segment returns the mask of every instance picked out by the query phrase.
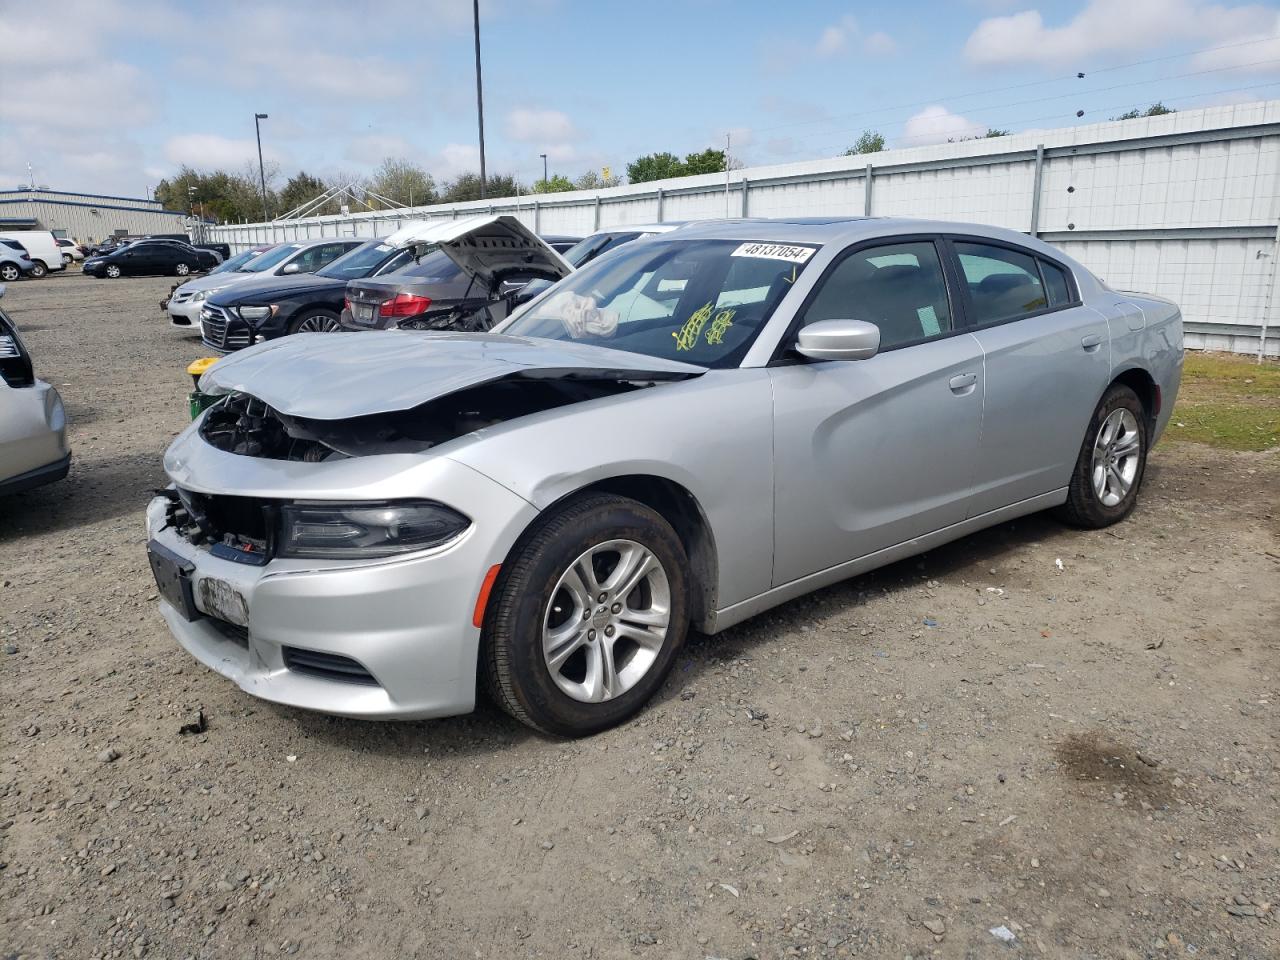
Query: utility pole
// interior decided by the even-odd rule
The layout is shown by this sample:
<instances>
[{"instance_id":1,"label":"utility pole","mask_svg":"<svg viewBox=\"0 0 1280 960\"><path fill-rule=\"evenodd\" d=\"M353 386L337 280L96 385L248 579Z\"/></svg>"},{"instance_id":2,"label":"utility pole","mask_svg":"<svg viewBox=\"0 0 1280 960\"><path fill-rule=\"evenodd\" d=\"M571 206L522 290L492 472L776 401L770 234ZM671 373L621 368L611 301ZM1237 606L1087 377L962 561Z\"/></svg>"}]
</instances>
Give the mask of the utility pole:
<instances>
[{"instance_id":1,"label":"utility pole","mask_svg":"<svg viewBox=\"0 0 1280 960\"><path fill-rule=\"evenodd\" d=\"M264 222L270 219L269 217L267 201L267 194L265 184L265 174L261 142L260 125L260 120L269 118L266 113L255 113L255 130L257 139L257 143L260 171L260 179L262 194L263 216Z\"/></svg>"},{"instance_id":2,"label":"utility pole","mask_svg":"<svg viewBox=\"0 0 1280 960\"><path fill-rule=\"evenodd\" d=\"M480 199L486 199L486 176L484 134L483 105L480 41L479 12L479 0L473 0L474 39L475 51L477 100L480 160Z\"/></svg>"},{"instance_id":3,"label":"utility pole","mask_svg":"<svg viewBox=\"0 0 1280 960\"><path fill-rule=\"evenodd\" d=\"M730 181L729 177L730 163L730 134L726 132L725 167L725 173L726 177L725 184L725 217L728 218L730 213Z\"/></svg>"},{"instance_id":4,"label":"utility pole","mask_svg":"<svg viewBox=\"0 0 1280 960\"><path fill-rule=\"evenodd\" d=\"M547 154L544 153L539 155L543 161L544 171L544 175L543 179L544 189L546 188L548 177Z\"/></svg>"}]
</instances>

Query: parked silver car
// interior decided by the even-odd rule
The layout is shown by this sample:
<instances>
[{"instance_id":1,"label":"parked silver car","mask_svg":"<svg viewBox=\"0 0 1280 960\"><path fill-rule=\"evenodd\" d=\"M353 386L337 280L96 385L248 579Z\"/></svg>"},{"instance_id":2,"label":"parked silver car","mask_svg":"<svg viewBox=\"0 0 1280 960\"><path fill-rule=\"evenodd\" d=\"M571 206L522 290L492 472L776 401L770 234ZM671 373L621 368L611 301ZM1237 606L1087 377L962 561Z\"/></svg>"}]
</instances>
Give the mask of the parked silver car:
<instances>
[{"instance_id":1,"label":"parked silver car","mask_svg":"<svg viewBox=\"0 0 1280 960\"><path fill-rule=\"evenodd\" d=\"M14 324L4 311L0 309L0 495L12 494L64 478L69 471L70 453L66 439L66 417L60 396L53 386L35 377L30 356ZM0 300L4 295L4 286L0 284Z\"/></svg>"},{"instance_id":2,"label":"parked silver car","mask_svg":"<svg viewBox=\"0 0 1280 960\"><path fill-rule=\"evenodd\" d=\"M547 732L571 736L599 731L636 713L664 681L690 625L713 634L786 600L1011 518L1053 507L1071 524L1097 528L1123 519L1135 505L1148 450L1166 426L1179 383L1183 350L1179 309L1163 299L1115 292L1053 247L1009 230L953 223L883 219L707 222L626 246L572 274L489 334L395 332L283 338L224 359L203 376L202 389L227 395L173 442L163 461L174 486L148 506L150 553L169 627L187 651L258 698L357 718L433 717L471 710L479 677L512 716Z\"/></svg>"}]
</instances>

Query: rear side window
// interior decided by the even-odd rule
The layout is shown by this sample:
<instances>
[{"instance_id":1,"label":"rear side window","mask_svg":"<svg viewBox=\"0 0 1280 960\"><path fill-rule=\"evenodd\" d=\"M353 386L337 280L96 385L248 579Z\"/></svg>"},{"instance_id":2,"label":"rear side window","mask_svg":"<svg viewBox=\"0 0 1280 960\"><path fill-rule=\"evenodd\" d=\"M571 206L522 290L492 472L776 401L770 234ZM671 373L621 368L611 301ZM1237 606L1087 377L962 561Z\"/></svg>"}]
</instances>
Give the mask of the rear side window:
<instances>
[{"instance_id":1,"label":"rear side window","mask_svg":"<svg viewBox=\"0 0 1280 960\"><path fill-rule=\"evenodd\" d=\"M829 319L849 319L870 322L880 327L882 350L946 335L953 329L945 280L939 256L933 243L925 241L885 245L864 249L847 256L825 277L803 316L802 325Z\"/></svg>"},{"instance_id":2,"label":"rear side window","mask_svg":"<svg viewBox=\"0 0 1280 960\"><path fill-rule=\"evenodd\" d=\"M1011 320L1047 308L1048 302L1035 257L1008 248L965 242L956 242L954 246L959 259L964 281L967 286L972 307L971 324L979 326Z\"/></svg>"},{"instance_id":3,"label":"rear side window","mask_svg":"<svg viewBox=\"0 0 1280 960\"><path fill-rule=\"evenodd\" d=\"M1061 306L1071 302L1072 297L1065 270L1053 264L1041 259L1040 264L1048 296L1049 306Z\"/></svg>"}]
</instances>

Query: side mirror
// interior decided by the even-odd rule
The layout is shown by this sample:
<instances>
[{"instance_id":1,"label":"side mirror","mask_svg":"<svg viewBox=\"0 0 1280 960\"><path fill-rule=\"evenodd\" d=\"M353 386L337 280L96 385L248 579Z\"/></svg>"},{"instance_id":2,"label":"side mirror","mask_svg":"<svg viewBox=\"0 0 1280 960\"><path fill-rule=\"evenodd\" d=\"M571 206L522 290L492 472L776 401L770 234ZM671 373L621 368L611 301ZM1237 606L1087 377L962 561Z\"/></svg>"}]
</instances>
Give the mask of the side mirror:
<instances>
[{"instance_id":1,"label":"side mirror","mask_svg":"<svg viewBox=\"0 0 1280 960\"><path fill-rule=\"evenodd\" d=\"M292 262L285 265L280 271L281 275L288 275L297 274L301 272L300 264Z\"/></svg>"},{"instance_id":2,"label":"side mirror","mask_svg":"<svg viewBox=\"0 0 1280 960\"><path fill-rule=\"evenodd\" d=\"M880 330L875 324L857 320L832 319L813 323L802 328L799 333L796 349L801 355L818 360L863 360L875 356L880 346Z\"/></svg>"}]
</instances>

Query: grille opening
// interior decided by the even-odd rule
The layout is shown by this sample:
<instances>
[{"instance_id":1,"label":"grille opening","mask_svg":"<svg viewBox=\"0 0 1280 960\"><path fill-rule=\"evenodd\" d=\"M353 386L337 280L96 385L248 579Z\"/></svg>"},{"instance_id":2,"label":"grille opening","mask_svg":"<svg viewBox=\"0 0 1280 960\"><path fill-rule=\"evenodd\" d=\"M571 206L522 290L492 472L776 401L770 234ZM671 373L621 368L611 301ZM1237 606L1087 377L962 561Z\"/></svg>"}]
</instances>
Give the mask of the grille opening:
<instances>
[{"instance_id":1,"label":"grille opening","mask_svg":"<svg viewBox=\"0 0 1280 960\"><path fill-rule=\"evenodd\" d=\"M286 646L282 648L284 662L287 668L295 672L324 679L376 686L380 686L372 675L356 661L350 658L334 654L305 650Z\"/></svg>"}]
</instances>

